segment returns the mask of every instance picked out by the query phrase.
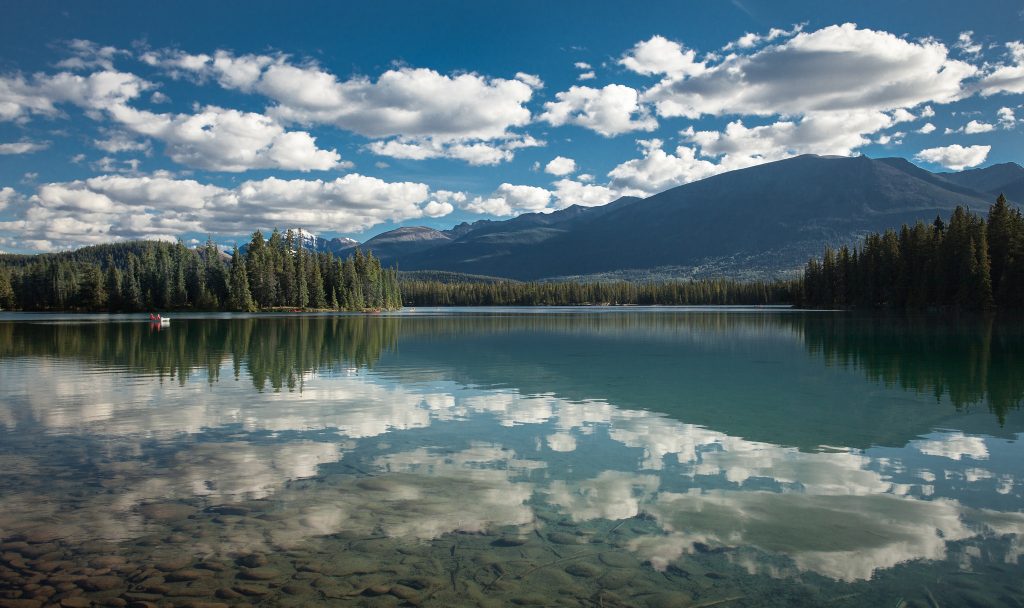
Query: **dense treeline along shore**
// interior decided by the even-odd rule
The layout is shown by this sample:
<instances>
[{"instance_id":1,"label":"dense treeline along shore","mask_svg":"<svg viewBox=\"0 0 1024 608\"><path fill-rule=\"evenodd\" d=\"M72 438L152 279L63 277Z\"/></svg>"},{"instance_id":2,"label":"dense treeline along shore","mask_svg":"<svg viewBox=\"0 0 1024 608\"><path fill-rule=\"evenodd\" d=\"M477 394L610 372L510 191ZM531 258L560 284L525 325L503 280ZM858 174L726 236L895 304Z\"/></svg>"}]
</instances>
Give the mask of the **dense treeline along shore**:
<instances>
[{"instance_id":1,"label":"dense treeline along shore","mask_svg":"<svg viewBox=\"0 0 1024 608\"><path fill-rule=\"evenodd\" d=\"M614 282L531 282L525 283L509 281L483 282L402 281L403 302L412 306L522 306L619 305L754 305L791 304L800 286L798 281L757 281L747 282L719 279L639 283L622 281Z\"/></svg>"},{"instance_id":2,"label":"dense treeline along shore","mask_svg":"<svg viewBox=\"0 0 1024 608\"><path fill-rule=\"evenodd\" d=\"M937 217L931 226L919 221L913 228L905 225L898 231L890 230L882 234L869 234L860 248L826 249L821 260L811 259L806 266L797 305L810 308L884 308L902 310L921 310L933 308L972 310L999 308L1021 308L1024 304L1024 216L1001 195L989 210L987 221L963 207L957 207L947 222Z\"/></svg>"},{"instance_id":3,"label":"dense treeline along shore","mask_svg":"<svg viewBox=\"0 0 1024 608\"><path fill-rule=\"evenodd\" d=\"M289 230L285 234L275 230L268 240L257 230L243 253L236 247L228 261L211 240L203 247L191 250L182 244L140 241L94 246L67 253L28 256L0 255L0 308L27 310L133 311L158 310L220 310L248 312L281 309L384 310L402 307L396 270L383 268L377 258L357 250L344 261L328 253L313 253L300 246L302 235Z\"/></svg>"}]
</instances>

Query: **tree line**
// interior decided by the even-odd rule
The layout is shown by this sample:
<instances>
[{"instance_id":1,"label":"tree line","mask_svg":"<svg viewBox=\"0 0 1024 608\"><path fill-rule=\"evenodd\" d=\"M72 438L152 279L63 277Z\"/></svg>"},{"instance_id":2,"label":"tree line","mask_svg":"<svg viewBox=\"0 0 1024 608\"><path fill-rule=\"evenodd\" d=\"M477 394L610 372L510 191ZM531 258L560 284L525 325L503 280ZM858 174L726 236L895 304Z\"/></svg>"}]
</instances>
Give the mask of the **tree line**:
<instances>
[{"instance_id":1,"label":"tree line","mask_svg":"<svg viewBox=\"0 0 1024 608\"><path fill-rule=\"evenodd\" d=\"M1024 216L1001 195L990 208L987 221L964 207L957 207L947 222L938 217L929 225L919 221L914 227L904 225L901 229L869 234L860 248L825 249L822 259L811 259L806 266L795 304L810 308L880 308L914 310L936 308L978 310L993 308L1019 308L1024 306Z\"/></svg>"},{"instance_id":2,"label":"tree line","mask_svg":"<svg viewBox=\"0 0 1024 608\"><path fill-rule=\"evenodd\" d=\"M374 255L357 250L343 261L328 253L311 252L302 246L303 233L290 230L284 233L275 229L268 240L257 230L242 251L236 246L228 259L211 239L202 247L191 249L180 243L141 241L87 247L73 252L30 256L0 255L0 308L32 311L65 310L127 312L154 310L220 310L249 312L278 309L380 310L401 308L401 294L395 269L384 268Z\"/></svg>"},{"instance_id":3,"label":"tree line","mask_svg":"<svg viewBox=\"0 0 1024 608\"><path fill-rule=\"evenodd\" d=\"M791 303L799 286L795 281L738 281L723 279L640 283L630 282L521 282L507 281L485 282L454 282L407 280L401 282L404 305L409 306L540 306L607 305L762 305Z\"/></svg>"}]
</instances>

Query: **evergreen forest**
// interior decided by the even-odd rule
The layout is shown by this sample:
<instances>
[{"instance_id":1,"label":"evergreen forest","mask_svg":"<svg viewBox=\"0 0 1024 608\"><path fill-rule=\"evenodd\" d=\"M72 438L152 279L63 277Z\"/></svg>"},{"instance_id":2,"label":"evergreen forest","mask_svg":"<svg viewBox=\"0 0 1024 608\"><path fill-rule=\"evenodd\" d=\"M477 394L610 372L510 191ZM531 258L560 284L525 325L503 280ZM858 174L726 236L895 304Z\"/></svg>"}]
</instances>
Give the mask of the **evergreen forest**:
<instances>
[{"instance_id":1,"label":"evergreen forest","mask_svg":"<svg viewBox=\"0 0 1024 608\"><path fill-rule=\"evenodd\" d=\"M905 225L898 231L892 230L867 235L862 246L855 248L826 249L821 260L811 259L804 270L802 286L795 303L805 308L882 308L899 310L1020 308L1024 303L1024 216L1001 195L989 210L987 221L964 207L957 207L947 222L938 216L930 225L920 222L912 227Z\"/></svg>"}]
</instances>

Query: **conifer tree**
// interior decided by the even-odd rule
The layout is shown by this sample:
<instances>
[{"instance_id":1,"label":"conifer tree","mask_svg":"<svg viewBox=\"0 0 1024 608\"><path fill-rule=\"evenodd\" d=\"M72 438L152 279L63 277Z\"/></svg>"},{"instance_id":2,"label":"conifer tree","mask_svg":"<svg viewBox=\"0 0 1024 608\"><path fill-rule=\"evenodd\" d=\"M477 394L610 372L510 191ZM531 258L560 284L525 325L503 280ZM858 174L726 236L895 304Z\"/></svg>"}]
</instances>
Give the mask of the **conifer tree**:
<instances>
[{"instance_id":1,"label":"conifer tree","mask_svg":"<svg viewBox=\"0 0 1024 608\"><path fill-rule=\"evenodd\" d=\"M232 253L230 275L230 291L228 301L228 308L233 311L246 312L254 312L256 308L249 288L247 271L245 265L245 258L240 254L236 244Z\"/></svg>"}]
</instances>

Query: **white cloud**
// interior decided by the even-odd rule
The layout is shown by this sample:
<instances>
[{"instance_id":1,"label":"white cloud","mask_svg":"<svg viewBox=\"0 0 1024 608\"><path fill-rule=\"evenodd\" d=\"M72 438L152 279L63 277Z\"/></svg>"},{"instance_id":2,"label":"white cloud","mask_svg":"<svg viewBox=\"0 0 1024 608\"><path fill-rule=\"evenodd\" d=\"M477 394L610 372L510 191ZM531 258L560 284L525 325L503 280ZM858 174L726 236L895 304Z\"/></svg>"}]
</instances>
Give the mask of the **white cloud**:
<instances>
[{"instance_id":1,"label":"white cloud","mask_svg":"<svg viewBox=\"0 0 1024 608\"><path fill-rule=\"evenodd\" d=\"M19 74L11 76L0 76L0 121L11 120L24 121L32 115L57 116L61 113L56 106L61 103L70 103L86 110L99 111L116 104L122 104L137 97L144 91L151 88L152 84L132 74L106 70L82 76L63 71L53 75L36 74L30 80Z\"/></svg>"},{"instance_id":2,"label":"white cloud","mask_svg":"<svg viewBox=\"0 0 1024 608\"><path fill-rule=\"evenodd\" d=\"M502 216L507 216L521 213L540 212L547 211L552 194L549 190L540 187L503 183L486 199L477 197L464 206L467 210L477 213L484 213Z\"/></svg>"},{"instance_id":3,"label":"white cloud","mask_svg":"<svg viewBox=\"0 0 1024 608\"><path fill-rule=\"evenodd\" d=\"M589 71L578 74L578 80L583 81L596 79L596 75L594 71Z\"/></svg>"},{"instance_id":4,"label":"white cloud","mask_svg":"<svg viewBox=\"0 0 1024 608\"><path fill-rule=\"evenodd\" d=\"M684 80L666 80L646 92L643 100L655 103L659 115L695 118L705 115L741 114L772 115L795 115L817 111L888 111L929 102L947 103L965 97L963 81L976 73L976 68L964 62L950 59L946 46L934 41L910 42L885 32L863 29L850 23L799 34L782 44L767 47L749 56L731 56L700 74Z\"/></svg>"},{"instance_id":5,"label":"white cloud","mask_svg":"<svg viewBox=\"0 0 1024 608\"><path fill-rule=\"evenodd\" d=\"M32 153L47 149L51 144L48 142L42 142L20 141L22 142L0 143L0 155L11 155Z\"/></svg>"},{"instance_id":6,"label":"white cloud","mask_svg":"<svg viewBox=\"0 0 1024 608\"><path fill-rule=\"evenodd\" d=\"M473 73L445 75L431 69L403 67L385 71L375 80L362 76L343 80L314 64L295 65L285 56L250 55L236 56L226 51L217 51L214 55L155 52L144 55L142 59L173 74L215 79L222 87L263 94L275 102L266 112L284 123L329 124L373 139L388 140L371 143L371 149L385 155L407 159L445 157L461 159L474 164L493 164L512 158L514 147L501 148L486 141L518 139L511 129L529 124L532 115L525 105L544 83L536 75L520 72L512 79L492 78Z\"/></svg>"},{"instance_id":7,"label":"white cloud","mask_svg":"<svg viewBox=\"0 0 1024 608\"><path fill-rule=\"evenodd\" d=\"M554 195L556 200L555 207L560 209L575 205L589 207L603 205L621 196L619 192L606 186L585 183L569 179L562 179L553 183L554 187Z\"/></svg>"},{"instance_id":8,"label":"white cloud","mask_svg":"<svg viewBox=\"0 0 1024 608\"><path fill-rule=\"evenodd\" d=\"M979 82L978 87L982 95L987 96L999 93L1024 93L1024 41L1007 42L1007 47L1011 60L1009 64L1003 63L998 65Z\"/></svg>"},{"instance_id":9,"label":"white cloud","mask_svg":"<svg viewBox=\"0 0 1024 608\"><path fill-rule=\"evenodd\" d=\"M659 35L655 35L648 40L639 42L619 60L619 64L629 70L642 75L664 75L674 79L695 76L704 73L707 68L706 63L697 61L695 51L691 49L686 49L680 44Z\"/></svg>"},{"instance_id":10,"label":"white cloud","mask_svg":"<svg viewBox=\"0 0 1024 608\"><path fill-rule=\"evenodd\" d=\"M916 120L916 118L912 113L901 107L892 113L893 124L904 122L908 122Z\"/></svg>"},{"instance_id":11,"label":"white cloud","mask_svg":"<svg viewBox=\"0 0 1024 608\"><path fill-rule=\"evenodd\" d=\"M870 111L848 111L844 112L814 112L804 115L799 121L783 120L768 125L746 128L740 120L730 123L724 131L699 131L688 136L689 141L700 145L702 156L722 156L721 163L725 171L806 153L829 155L850 155L856 149L870 142L866 135L876 133L894 124L894 119L882 112Z\"/></svg>"},{"instance_id":12,"label":"white cloud","mask_svg":"<svg viewBox=\"0 0 1024 608\"><path fill-rule=\"evenodd\" d=\"M386 71L375 81L361 77L341 82L333 75L314 67L302 68L285 64L273 64L265 71L255 88L278 103L269 113L281 119L306 124L315 123L330 124L373 138L396 136L411 137L428 137L440 141L505 138L511 128L526 125L530 119L530 112L523 105L530 100L539 80L491 79L472 73L448 76L429 69L400 68Z\"/></svg>"},{"instance_id":13,"label":"white cloud","mask_svg":"<svg viewBox=\"0 0 1024 608\"><path fill-rule=\"evenodd\" d=\"M0 119L21 120L33 114L57 115L57 103L70 103L86 110L93 118L100 119L105 114L125 128L137 134L159 139L167 144L167 153L175 162L206 169L224 171L241 171L258 168L273 168L306 171L323 170L345 166L336 151L317 149L313 136L303 131L287 131L272 118L256 113L207 106L195 114L159 114L131 107L127 103L154 85L134 75L106 70L84 76L63 72L51 76L37 75L30 81L20 76L0 78ZM99 140L96 144L109 152L129 150L123 141Z\"/></svg>"},{"instance_id":14,"label":"white cloud","mask_svg":"<svg viewBox=\"0 0 1024 608\"><path fill-rule=\"evenodd\" d=\"M425 216L438 218L454 209L450 201L465 195L448 192L431 195L427 185L413 182L386 182L380 179L353 173L330 181L269 178L244 182L231 189L195 181L157 177L107 175L70 182L43 184L12 220L0 222L0 231L24 242L48 243L49 249L135 238L172 239L185 232L232 234L247 233L255 227L267 228L284 225L314 226L323 231L357 232L386 221L401 221Z\"/></svg>"},{"instance_id":15,"label":"white cloud","mask_svg":"<svg viewBox=\"0 0 1024 608\"><path fill-rule=\"evenodd\" d=\"M611 178L611 187L622 194L637 196L646 196L718 173L723 169L708 160L698 159L693 149L685 146L678 146L674 155L665 152L662 148L663 142L658 139L638 141L643 153L642 158L629 160L615 167L609 174Z\"/></svg>"},{"instance_id":16,"label":"white cloud","mask_svg":"<svg viewBox=\"0 0 1024 608\"><path fill-rule=\"evenodd\" d=\"M722 49L724 51L730 51L736 49L747 50L766 42L770 42L782 37L790 37L802 31L804 26L803 24L796 24L791 30L786 30L779 28L771 28L768 34L747 33L736 40L725 45Z\"/></svg>"},{"instance_id":17,"label":"white cloud","mask_svg":"<svg viewBox=\"0 0 1024 608\"><path fill-rule=\"evenodd\" d=\"M922 108L920 113L919 118L930 118L935 116L935 112L931 105L927 105Z\"/></svg>"},{"instance_id":18,"label":"white cloud","mask_svg":"<svg viewBox=\"0 0 1024 608\"><path fill-rule=\"evenodd\" d=\"M512 160L516 149L544 146L545 142L536 139L530 136L524 136L520 138L511 138L504 141L492 142L446 142L430 138L397 138L384 141L375 141L367 144L366 148L375 154L400 159L421 160L433 158L451 158L465 161L472 165L493 165Z\"/></svg>"},{"instance_id":19,"label":"white cloud","mask_svg":"<svg viewBox=\"0 0 1024 608\"><path fill-rule=\"evenodd\" d=\"M544 83L537 75L521 72L517 72L515 75L515 79L525 83L534 89L540 89L544 87Z\"/></svg>"},{"instance_id":20,"label":"white cloud","mask_svg":"<svg viewBox=\"0 0 1024 608\"><path fill-rule=\"evenodd\" d=\"M494 215L501 217L514 215L514 211L505 199L490 197L485 199L481 197L477 197L470 201L464 205L464 209L473 213Z\"/></svg>"},{"instance_id":21,"label":"white cloud","mask_svg":"<svg viewBox=\"0 0 1024 608\"><path fill-rule=\"evenodd\" d=\"M557 156L549 162L548 162L544 169L546 173L558 176L563 176L568 175L576 171L576 163L574 159L561 156Z\"/></svg>"},{"instance_id":22,"label":"white cloud","mask_svg":"<svg viewBox=\"0 0 1024 608\"><path fill-rule=\"evenodd\" d=\"M983 48L981 44L974 41L973 36L974 32L969 30L960 33L957 42L954 46L965 54L975 58L979 57Z\"/></svg>"},{"instance_id":23,"label":"white cloud","mask_svg":"<svg viewBox=\"0 0 1024 608\"><path fill-rule=\"evenodd\" d=\"M10 187L0 188L0 210L4 209L12 203L22 199L21 195L12 188Z\"/></svg>"},{"instance_id":24,"label":"white cloud","mask_svg":"<svg viewBox=\"0 0 1024 608\"><path fill-rule=\"evenodd\" d=\"M970 120L963 128L963 132L966 134L974 134L990 132L994 130L995 126L991 124L982 122L975 120Z\"/></svg>"},{"instance_id":25,"label":"white cloud","mask_svg":"<svg viewBox=\"0 0 1024 608\"><path fill-rule=\"evenodd\" d=\"M149 153L151 145L147 140L139 141L126 133L117 131L110 131L105 134L107 138L93 140L93 145L99 149L112 154L123 152L140 152Z\"/></svg>"},{"instance_id":26,"label":"white cloud","mask_svg":"<svg viewBox=\"0 0 1024 608\"><path fill-rule=\"evenodd\" d=\"M1015 127L1017 123L1017 120L1013 109L1008 107L1001 107L997 112L999 126L1004 129L1011 129Z\"/></svg>"},{"instance_id":27,"label":"white cloud","mask_svg":"<svg viewBox=\"0 0 1024 608\"><path fill-rule=\"evenodd\" d=\"M976 145L964 147L958 144L948 146L925 149L918 153L915 158L922 161L938 164L950 169L958 171L968 167L974 167L984 162L991 149L991 145Z\"/></svg>"},{"instance_id":28,"label":"white cloud","mask_svg":"<svg viewBox=\"0 0 1024 608\"><path fill-rule=\"evenodd\" d=\"M574 67L580 70L591 70L592 66L588 63L584 62L575 62Z\"/></svg>"},{"instance_id":29,"label":"white cloud","mask_svg":"<svg viewBox=\"0 0 1024 608\"><path fill-rule=\"evenodd\" d=\"M934 132L936 129L935 125L930 122L926 123L920 128L915 132L923 134L928 134Z\"/></svg>"},{"instance_id":30,"label":"white cloud","mask_svg":"<svg viewBox=\"0 0 1024 608\"><path fill-rule=\"evenodd\" d=\"M73 39L66 44L71 57L62 60L56 64L57 68L75 70L97 68L114 71L113 60L119 56L128 56L130 52L110 46L101 46L91 41L80 39Z\"/></svg>"},{"instance_id":31,"label":"white cloud","mask_svg":"<svg viewBox=\"0 0 1024 608\"><path fill-rule=\"evenodd\" d=\"M325 150L317 147L313 136L303 131L287 131L270 117L260 114L210 106L205 107L195 114L158 114L121 104L107 108L113 119L134 133L164 141L169 157L177 163L210 170L236 172L261 168L269 168L304 171L332 169L351 165L342 161L336 150Z\"/></svg>"},{"instance_id":32,"label":"white cloud","mask_svg":"<svg viewBox=\"0 0 1024 608\"><path fill-rule=\"evenodd\" d=\"M538 118L556 126L573 124L587 128L609 137L632 131L650 131L657 128L657 122L639 103L638 92L633 88L617 84L610 84L601 89L574 85L567 90L556 94L557 101L544 103L545 111Z\"/></svg>"}]
</instances>

